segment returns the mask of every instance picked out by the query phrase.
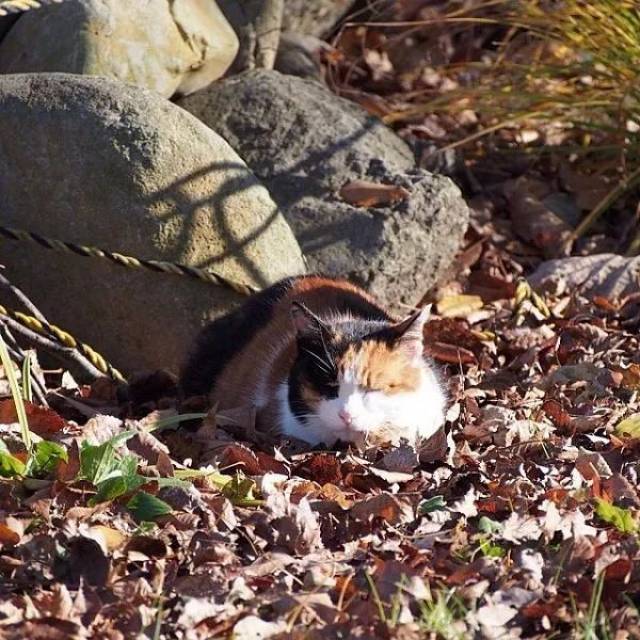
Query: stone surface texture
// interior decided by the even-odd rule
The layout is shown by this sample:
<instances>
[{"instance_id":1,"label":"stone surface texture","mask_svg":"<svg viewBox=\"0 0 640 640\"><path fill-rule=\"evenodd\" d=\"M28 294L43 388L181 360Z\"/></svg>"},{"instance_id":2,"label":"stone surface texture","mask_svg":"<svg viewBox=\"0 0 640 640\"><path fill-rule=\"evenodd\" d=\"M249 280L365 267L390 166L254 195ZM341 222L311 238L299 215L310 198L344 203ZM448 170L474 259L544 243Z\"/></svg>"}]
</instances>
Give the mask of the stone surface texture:
<instances>
[{"instance_id":1,"label":"stone surface texture","mask_svg":"<svg viewBox=\"0 0 640 640\"><path fill-rule=\"evenodd\" d=\"M320 83L270 71L252 71L220 82L180 101L181 105L222 135L266 185L293 229L313 271L348 277L363 285L386 303L415 303L442 275L461 243L468 221L468 211L457 187L447 178L416 169L413 155L407 144L392 131L358 106L333 94ZM339 194L341 188L354 179L403 186L411 196L395 205L369 208L354 206L343 201Z\"/></svg>"},{"instance_id":2,"label":"stone surface texture","mask_svg":"<svg viewBox=\"0 0 640 640\"><path fill-rule=\"evenodd\" d=\"M184 95L196 91L222 76L232 62L238 50L237 36L214 1L208 0L149 0L130 2L119 0L68 0L23 14L0 45L0 74L40 72L57 72L103 76L154 90L166 97L178 93Z\"/></svg>"},{"instance_id":3,"label":"stone surface texture","mask_svg":"<svg viewBox=\"0 0 640 640\"><path fill-rule=\"evenodd\" d=\"M0 77L0 193L2 197L0 223L83 244L88 244L143 258L173 261L215 270L226 277L260 286L305 270L300 248L269 194L230 146L219 136L188 113L152 92L103 79L61 74L28 74ZM51 320L104 353L113 363L127 371L157 367L178 368L186 348L205 321L217 317L242 299L229 290L182 277L127 270L104 261L48 251L28 243L3 243L3 260L8 278L26 292Z\"/></svg>"}]
</instances>

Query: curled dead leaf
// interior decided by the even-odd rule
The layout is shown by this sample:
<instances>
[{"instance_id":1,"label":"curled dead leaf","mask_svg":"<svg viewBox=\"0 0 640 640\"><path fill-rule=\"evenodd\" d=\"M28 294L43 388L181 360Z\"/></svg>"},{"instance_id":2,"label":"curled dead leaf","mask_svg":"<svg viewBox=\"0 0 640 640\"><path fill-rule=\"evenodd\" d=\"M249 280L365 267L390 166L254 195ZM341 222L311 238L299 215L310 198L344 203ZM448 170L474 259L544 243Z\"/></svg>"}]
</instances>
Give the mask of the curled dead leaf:
<instances>
[{"instance_id":1,"label":"curled dead leaf","mask_svg":"<svg viewBox=\"0 0 640 640\"><path fill-rule=\"evenodd\" d=\"M510 184L506 190L509 202L514 231L526 241L531 243L543 251L546 257L554 257L560 254L565 240L569 238L571 231L571 227L538 197L530 181L525 178L521 178Z\"/></svg>"},{"instance_id":2,"label":"curled dead leaf","mask_svg":"<svg viewBox=\"0 0 640 640\"><path fill-rule=\"evenodd\" d=\"M447 318L456 317L463 318L475 311L483 308L483 301L481 297L477 295L470 295L463 294L459 295L447 296L437 303L437 310L440 315Z\"/></svg>"},{"instance_id":3,"label":"curled dead leaf","mask_svg":"<svg viewBox=\"0 0 640 640\"><path fill-rule=\"evenodd\" d=\"M408 198L410 194L407 190L402 187L394 185L381 184L362 180L355 180L344 185L340 190L339 195L346 202L355 206L362 207L370 207L390 205Z\"/></svg>"},{"instance_id":4,"label":"curled dead leaf","mask_svg":"<svg viewBox=\"0 0 640 640\"><path fill-rule=\"evenodd\" d=\"M467 349L450 344L439 342L436 342L427 344L425 352L439 362L453 364L473 364L477 362L475 354Z\"/></svg>"},{"instance_id":5,"label":"curled dead leaf","mask_svg":"<svg viewBox=\"0 0 640 640\"><path fill-rule=\"evenodd\" d=\"M6 524L0 524L0 547L7 546L11 546L15 545L19 543L21 538L20 534Z\"/></svg>"}]
</instances>

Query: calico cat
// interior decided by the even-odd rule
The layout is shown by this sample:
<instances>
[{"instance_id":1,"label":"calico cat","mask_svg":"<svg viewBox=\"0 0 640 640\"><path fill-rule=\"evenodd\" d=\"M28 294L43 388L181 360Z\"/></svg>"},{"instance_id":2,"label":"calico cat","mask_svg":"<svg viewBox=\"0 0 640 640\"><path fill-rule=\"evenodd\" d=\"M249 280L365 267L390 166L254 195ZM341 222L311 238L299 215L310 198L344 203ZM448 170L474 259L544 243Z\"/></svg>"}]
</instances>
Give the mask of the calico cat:
<instances>
[{"instance_id":1,"label":"calico cat","mask_svg":"<svg viewBox=\"0 0 640 640\"><path fill-rule=\"evenodd\" d=\"M423 327L429 314L426 308L400 320L393 318L364 291L346 281L314 276L301 276L286 279L253 296L241 307L207 325L200 334L181 374L181 388L186 397L209 394L211 401L221 409L255 406L257 429L274 431L306 441L311 445L333 445L337 440L356 444L398 442L402 437L412 442L432 436L444 423L445 395L433 365L423 354Z\"/></svg>"}]
</instances>

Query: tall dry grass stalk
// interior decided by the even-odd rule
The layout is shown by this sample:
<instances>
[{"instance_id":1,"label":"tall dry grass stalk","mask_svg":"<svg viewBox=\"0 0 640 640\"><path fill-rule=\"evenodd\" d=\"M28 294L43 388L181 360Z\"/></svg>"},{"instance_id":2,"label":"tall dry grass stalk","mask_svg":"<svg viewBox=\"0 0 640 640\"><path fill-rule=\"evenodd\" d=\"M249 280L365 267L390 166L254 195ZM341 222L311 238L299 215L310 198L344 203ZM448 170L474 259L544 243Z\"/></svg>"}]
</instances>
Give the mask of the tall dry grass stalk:
<instances>
[{"instance_id":1,"label":"tall dry grass stalk","mask_svg":"<svg viewBox=\"0 0 640 640\"><path fill-rule=\"evenodd\" d=\"M463 63L464 71L475 80L459 89L391 114L386 118L388 122L398 122L422 113L449 112L471 108L480 115L482 126L476 131L453 142L449 147L461 146L508 127L553 128L555 142L535 145L536 152L559 151L576 158L583 171L607 175L611 180L611 191L591 212L575 232L576 237L584 233L611 204L640 184L640 2L629 0L500 0L471 6L469 15L461 15L459 9L443 20L455 23L461 19L475 28L488 22L503 25L503 35L491 60ZM632 246L640 248L640 235Z\"/></svg>"}]
</instances>

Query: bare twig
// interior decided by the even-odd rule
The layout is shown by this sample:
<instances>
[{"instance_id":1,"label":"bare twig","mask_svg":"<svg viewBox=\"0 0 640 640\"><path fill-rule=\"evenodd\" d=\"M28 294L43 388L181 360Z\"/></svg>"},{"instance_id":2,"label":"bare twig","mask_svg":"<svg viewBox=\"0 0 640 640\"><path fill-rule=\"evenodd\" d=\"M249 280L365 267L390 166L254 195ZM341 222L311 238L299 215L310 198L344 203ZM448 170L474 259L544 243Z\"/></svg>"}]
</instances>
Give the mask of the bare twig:
<instances>
[{"instance_id":1,"label":"bare twig","mask_svg":"<svg viewBox=\"0 0 640 640\"><path fill-rule=\"evenodd\" d=\"M262 5L255 19L256 44L255 57L255 64L257 68L270 70L273 69L279 44L283 16L284 4L284 0L267 0L260 3Z\"/></svg>"},{"instance_id":2,"label":"bare twig","mask_svg":"<svg viewBox=\"0 0 640 640\"><path fill-rule=\"evenodd\" d=\"M42 322L48 323L47 319L35 305L19 288L14 285L0 272L0 286L10 291L16 297L19 302L21 302L28 311Z\"/></svg>"},{"instance_id":3,"label":"bare twig","mask_svg":"<svg viewBox=\"0 0 640 640\"><path fill-rule=\"evenodd\" d=\"M257 68L273 69L278 48L282 24L284 5L284 0L221 0L220 5L228 20L232 23L240 41L240 48L233 66L235 71L245 71Z\"/></svg>"},{"instance_id":4,"label":"bare twig","mask_svg":"<svg viewBox=\"0 0 640 640\"><path fill-rule=\"evenodd\" d=\"M65 360L70 360L93 378L104 377L104 374L97 369L94 365L77 350L64 346L49 338L32 331L11 318L5 317L3 321L12 331L28 340L33 344L40 347Z\"/></svg>"}]
</instances>

